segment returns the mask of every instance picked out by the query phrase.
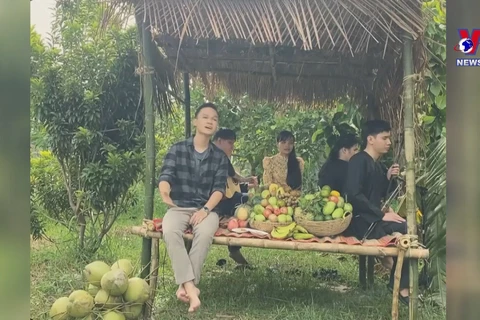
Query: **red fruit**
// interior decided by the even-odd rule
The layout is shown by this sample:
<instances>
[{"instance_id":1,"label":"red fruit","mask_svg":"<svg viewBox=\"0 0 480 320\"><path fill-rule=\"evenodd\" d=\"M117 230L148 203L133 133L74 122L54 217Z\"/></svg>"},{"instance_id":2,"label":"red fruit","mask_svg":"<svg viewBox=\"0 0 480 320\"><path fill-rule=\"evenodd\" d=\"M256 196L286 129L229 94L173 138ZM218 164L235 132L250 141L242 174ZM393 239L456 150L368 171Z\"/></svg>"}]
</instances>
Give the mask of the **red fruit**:
<instances>
[{"instance_id":1,"label":"red fruit","mask_svg":"<svg viewBox=\"0 0 480 320\"><path fill-rule=\"evenodd\" d=\"M288 211L287 207L284 207L280 208L281 215L282 214L287 214L288 212Z\"/></svg>"},{"instance_id":2,"label":"red fruit","mask_svg":"<svg viewBox=\"0 0 480 320\"><path fill-rule=\"evenodd\" d=\"M274 209L274 214L278 216L279 215L281 214L281 210L279 208L275 208L277 209Z\"/></svg>"},{"instance_id":3,"label":"red fruit","mask_svg":"<svg viewBox=\"0 0 480 320\"><path fill-rule=\"evenodd\" d=\"M246 228L248 224L248 222L246 221L240 221L238 222L239 228Z\"/></svg>"},{"instance_id":4,"label":"red fruit","mask_svg":"<svg viewBox=\"0 0 480 320\"><path fill-rule=\"evenodd\" d=\"M228 222L227 229L231 231L236 228L239 228L239 221L236 219L232 219Z\"/></svg>"},{"instance_id":5,"label":"red fruit","mask_svg":"<svg viewBox=\"0 0 480 320\"><path fill-rule=\"evenodd\" d=\"M338 203L338 199L339 201L338 197L334 196L330 196L329 199L329 201L331 201L335 203Z\"/></svg>"},{"instance_id":6,"label":"red fruit","mask_svg":"<svg viewBox=\"0 0 480 320\"><path fill-rule=\"evenodd\" d=\"M272 213L274 210L273 206L269 205L267 205L266 208L267 209L271 211Z\"/></svg>"},{"instance_id":7,"label":"red fruit","mask_svg":"<svg viewBox=\"0 0 480 320\"><path fill-rule=\"evenodd\" d=\"M268 219L268 218L272 213L272 211L268 209L265 209L263 212L264 217Z\"/></svg>"}]
</instances>

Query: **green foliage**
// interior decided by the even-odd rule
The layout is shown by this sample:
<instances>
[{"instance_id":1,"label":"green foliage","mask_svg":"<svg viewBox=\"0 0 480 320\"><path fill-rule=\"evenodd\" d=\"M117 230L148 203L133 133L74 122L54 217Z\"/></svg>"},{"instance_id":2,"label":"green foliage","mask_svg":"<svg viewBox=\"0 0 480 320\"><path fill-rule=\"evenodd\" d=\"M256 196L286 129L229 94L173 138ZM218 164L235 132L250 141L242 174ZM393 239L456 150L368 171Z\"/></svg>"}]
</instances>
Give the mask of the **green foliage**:
<instances>
[{"instance_id":1,"label":"green foliage","mask_svg":"<svg viewBox=\"0 0 480 320\"><path fill-rule=\"evenodd\" d=\"M427 93L422 102L425 110L421 117L422 122L428 134L426 138L428 139L427 144L431 141L435 141L446 133L446 124L446 28L446 23L445 0L431 0L423 3L423 8L428 18L425 34L428 62L428 69L424 75Z\"/></svg>"},{"instance_id":2,"label":"green foliage","mask_svg":"<svg viewBox=\"0 0 480 320\"><path fill-rule=\"evenodd\" d=\"M357 133L361 121L361 117L356 107L349 104L347 100L339 102L336 110L321 109L313 110L300 110L289 108L282 108L266 103L252 101L245 96L239 99L233 99L224 93L220 93L213 100L219 109L221 127L227 127L237 132L236 151L233 158L234 165L243 169L243 174L251 174L261 176L263 172L262 163L263 158L278 153L276 137L281 130L288 130L293 132L296 138L296 153L306 161L318 164L316 168L323 164L331 148L340 134L350 132ZM193 87L191 92L192 106L192 111L205 101L204 88L198 84Z\"/></svg>"},{"instance_id":3,"label":"green foliage","mask_svg":"<svg viewBox=\"0 0 480 320\"><path fill-rule=\"evenodd\" d=\"M90 0L80 1L63 1L57 7L55 29L55 46L46 48L42 55L42 61L38 66L38 72L34 77L35 88L32 92L32 99L34 119L47 138L49 148L56 159L57 164L50 164L62 175L58 180L58 173L50 178L57 179L54 186L47 188L46 181L37 184L36 195L46 211L65 226L72 227L71 220L78 231L79 247L91 252L95 252L119 215L125 212L132 200L130 188L138 179L144 164L143 108L139 79L135 73L138 62L135 29L110 28L104 33L99 33L98 22L101 6L98 2ZM58 195L57 203L49 203L48 192L61 192L57 187L60 182L63 186L63 193ZM48 174L44 172L36 177L48 178Z\"/></svg>"},{"instance_id":4,"label":"green foliage","mask_svg":"<svg viewBox=\"0 0 480 320\"><path fill-rule=\"evenodd\" d=\"M42 213L53 220L66 226L69 225L71 218L71 210L65 185L63 181L62 173L60 165L58 161L50 151L41 151L38 156L31 157L30 166L30 178L32 194L32 205L38 210L43 209Z\"/></svg>"},{"instance_id":5,"label":"green foliage","mask_svg":"<svg viewBox=\"0 0 480 320\"><path fill-rule=\"evenodd\" d=\"M429 268L430 275L433 279L433 289L439 293L442 302L445 306L446 292L446 196L446 138L442 137L430 146L429 155L426 161L426 172L418 178L417 183L427 188L424 199L425 207L424 217L426 220L426 234L425 245L430 249Z\"/></svg>"}]
</instances>

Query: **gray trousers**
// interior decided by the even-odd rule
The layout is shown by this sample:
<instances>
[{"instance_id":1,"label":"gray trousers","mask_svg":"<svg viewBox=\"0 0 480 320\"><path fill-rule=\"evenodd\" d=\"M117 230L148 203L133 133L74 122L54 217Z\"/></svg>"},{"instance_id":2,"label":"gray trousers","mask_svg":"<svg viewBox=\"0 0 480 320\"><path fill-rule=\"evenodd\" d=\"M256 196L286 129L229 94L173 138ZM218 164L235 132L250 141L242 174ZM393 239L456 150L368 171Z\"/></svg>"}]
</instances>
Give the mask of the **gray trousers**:
<instances>
[{"instance_id":1,"label":"gray trousers","mask_svg":"<svg viewBox=\"0 0 480 320\"><path fill-rule=\"evenodd\" d=\"M195 285L199 283L203 266L213 240L214 235L219 226L219 220L218 215L214 212L210 212L204 220L199 224L193 227L193 236L192 247L188 253L183 238L183 234L189 226L189 220L194 213L200 209L196 208L183 208L175 207L169 209L165 215L162 222L163 236L171 262L174 273L176 284L179 285L189 281L194 281Z\"/></svg>"}]
</instances>

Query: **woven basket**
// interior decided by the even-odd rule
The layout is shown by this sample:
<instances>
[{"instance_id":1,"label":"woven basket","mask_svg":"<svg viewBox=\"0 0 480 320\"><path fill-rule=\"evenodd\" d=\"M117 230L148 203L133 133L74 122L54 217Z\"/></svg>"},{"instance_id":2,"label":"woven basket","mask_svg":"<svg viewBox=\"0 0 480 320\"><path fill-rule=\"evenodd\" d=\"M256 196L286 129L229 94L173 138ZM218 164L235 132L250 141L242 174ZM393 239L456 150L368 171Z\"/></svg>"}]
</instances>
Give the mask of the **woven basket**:
<instances>
[{"instance_id":1,"label":"woven basket","mask_svg":"<svg viewBox=\"0 0 480 320\"><path fill-rule=\"evenodd\" d=\"M265 222L254 221L250 222L250 227L253 229L259 230L270 233L273 229L275 227L287 226L291 224L292 222L283 223L273 222Z\"/></svg>"},{"instance_id":2,"label":"woven basket","mask_svg":"<svg viewBox=\"0 0 480 320\"><path fill-rule=\"evenodd\" d=\"M302 219L296 219L297 224L303 227L310 233L318 237L333 236L340 234L345 231L348 227L352 219L353 215L349 213L345 217L341 219L337 219L326 221L309 221Z\"/></svg>"}]
</instances>

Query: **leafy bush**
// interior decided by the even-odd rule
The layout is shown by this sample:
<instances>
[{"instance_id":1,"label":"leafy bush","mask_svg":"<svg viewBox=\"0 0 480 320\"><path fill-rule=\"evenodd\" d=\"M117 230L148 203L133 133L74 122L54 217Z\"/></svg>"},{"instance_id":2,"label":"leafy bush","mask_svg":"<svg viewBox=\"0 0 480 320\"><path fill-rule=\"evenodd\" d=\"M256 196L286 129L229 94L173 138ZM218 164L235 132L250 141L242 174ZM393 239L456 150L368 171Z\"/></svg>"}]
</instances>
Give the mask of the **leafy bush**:
<instances>
[{"instance_id":1,"label":"leafy bush","mask_svg":"<svg viewBox=\"0 0 480 320\"><path fill-rule=\"evenodd\" d=\"M96 252L119 215L125 212L134 199L130 188L140 177L144 164L143 106L139 77L135 73L138 64L136 28L122 29L120 25L112 25L103 33L98 32L98 23L102 14L101 5L96 0L58 3L54 26L55 46L46 47L41 53L41 59L36 59L35 72L32 76L32 112L37 130L42 132L51 155L44 154L38 159L32 159L38 170L34 174L35 198L43 207L49 216L78 234L78 246L86 252Z\"/></svg>"}]
</instances>

